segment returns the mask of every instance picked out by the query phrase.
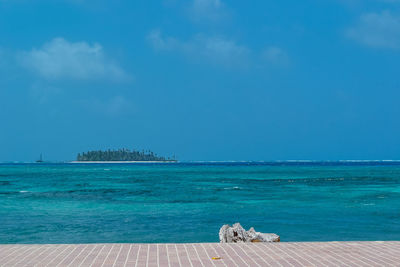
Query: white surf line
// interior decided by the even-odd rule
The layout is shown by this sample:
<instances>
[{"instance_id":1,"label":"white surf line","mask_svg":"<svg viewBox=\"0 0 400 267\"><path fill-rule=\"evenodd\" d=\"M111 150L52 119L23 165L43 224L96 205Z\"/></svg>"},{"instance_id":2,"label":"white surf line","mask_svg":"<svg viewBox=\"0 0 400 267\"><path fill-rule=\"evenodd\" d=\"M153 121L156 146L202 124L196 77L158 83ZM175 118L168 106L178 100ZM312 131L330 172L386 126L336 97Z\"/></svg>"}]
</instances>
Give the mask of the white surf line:
<instances>
[{"instance_id":1,"label":"white surf line","mask_svg":"<svg viewBox=\"0 0 400 267\"><path fill-rule=\"evenodd\" d=\"M66 266L71 266L74 261L83 253L83 251L87 250L85 249L89 246L87 243L86 246L82 249L81 253L80 251L79 254L72 259L71 263Z\"/></svg>"},{"instance_id":2,"label":"white surf line","mask_svg":"<svg viewBox=\"0 0 400 267\"><path fill-rule=\"evenodd\" d=\"M61 261L59 261L59 262L56 266L56 267L60 266L62 262L68 258L73 252L77 250L79 246L74 247L76 248L71 249L71 250L64 258L63 257Z\"/></svg>"},{"instance_id":3,"label":"white surf line","mask_svg":"<svg viewBox=\"0 0 400 267\"><path fill-rule=\"evenodd\" d=\"M231 248L230 249L240 258L240 260L248 266L250 266L250 264L245 261L244 260L232 247L229 242L228 244L227 242L227 246Z\"/></svg>"},{"instance_id":4,"label":"white surf line","mask_svg":"<svg viewBox=\"0 0 400 267\"><path fill-rule=\"evenodd\" d=\"M112 244L111 248L108 252L105 258L104 259L102 265L101 263L101 267L103 267L109 256L114 247L115 244Z\"/></svg>"},{"instance_id":5,"label":"white surf line","mask_svg":"<svg viewBox=\"0 0 400 267\"><path fill-rule=\"evenodd\" d=\"M130 253L132 246L132 244L130 244L129 247L129 249L125 260L124 267L126 267L126 265L128 261Z\"/></svg>"},{"instance_id":6,"label":"white surf line","mask_svg":"<svg viewBox=\"0 0 400 267\"><path fill-rule=\"evenodd\" d=\"M230 259L230 261L236 265L238 267L240 266L236 263L237 262L233 260L233 259L225 249L226 248L222 248L224 247L219 243L219 246L225 253Z\"/></svg>"},{"instance_id":7,"label":"white surf line","mask_svg":"<svg viewBox=\"0 0 400 267\"><path fill-rule=\"evenodd\" d=\"M202 243L200 244L203 249L205 252L205 253L207 256L212 265L216 267L216 266L212 259L211 258L211 257L208 253L206 249L204 248L204 244Z\"/></svg>"},{"instance_id":8,"label":"white surf line","mask_svg":"<svg viewBox=\"0 0 400 267\"><path fill-rule=\"evenodd\" d=\"M194 250L195 251L200 263L201 263L202 266L204 266L203 262L200 257L196 249L193 245L192 243L191 245Z\"/></svg>"},{"instance_id":9,"label":"white surf line","mask_svg":"<svg viewBox=\"0 0 400 267\"><path fill-rule=\"evenodd\" d=\"M178 257L179 266L183 266L182 265L179 254L177 247L177 246L175 243L174 246L176 251L177 259Z\"/></svg>"},{"instance_id":10,"label":"white surf line","mask_svg":"<svg viewBox=\"0 0 400 267\"><path fill-rule=\"evenodd\" d=\"M123 244L121 244L119 251L116 257L112 266L114 267L119 257L123 247Z\"/></svg>"},{"instance_id":11,"label":"white surf line","mask_svg":"<svg viewBox=\"0 0 400 267\"><path fill-rule=\"evenodd\" d=\"M101 253L106 246L107 245L103 244L101 249L100 250L94 258L90 265L90 267L93 266L93 265L97 259L101 254Z\"/></svg>"},{"instance_id":12,"label":"white surf line","mask_svg":"<svg viewBox=\"0 0 400 267\"><path fill-rule=\"evenodd\" d=\"M210 244L207 244L209 248L210 248L214 251L216 256L219 256L219 254L216 250L215 247ZM224 265L228 267L224 261L222 257L221 256L222 261L221 261Z\"/></svg>"},{"instance_id":13,"label":"white surf line","mask_svg":"<svg viewBox=\"0 0 400 267\"><path fill-rule=\"evenodd\" d=\"M49 262L44 266L49 266L50 264L51 263L58 257L63 253L70 247L71 247L71 245L67 245L66 248L65 248L54 257L53 258L50 262Z\"/></svg>"},{"instance_id":14,"label":"white surf line","mask_svg":"<svg viewBox=\"0 0 400 267\"><path fill-rule=\"evenodd\" d=\"M185 250L187 255L187 257L191 266L192 267L193 267L193 266L190 255L189 254L187 249L186 244L183 244Z\"/></svg>"},{"instance_id":15,"label":"white surf line","mask_svg":"<svg viewBox=\"0 0 400 267\"><path fill-rule=\"evenodd\" d=\"M14 264L16 266L26 258L32 254L36 251L40 249L41 247L42 246L37 246L39 247L33 248L31 249L30 252L21 259ZM11 261L9 259L9 261L7 263Z\"/></svg>"},{"instance_id":16,"label":"white surf line","mask_svg":"<svg viewBox=\"0 0 400 267\"><path fill-rule=\"evenodd\" d=\"M257 265L261 267L263 267L257 263L253 258L249 256L243 248L242 244L238 244L237 247L239 247L246 256Z\"/></svg>"},{"instance_id":17,"label":"white surf line","mask_svg":"<svg viewBox=\"0 0 400 267\"><path fill-rule=\"evenodd\" d=\"M98 245L99 244L95 244L90 252L87 254L79 265L79 267L83 264L88 257L90 254L91 256L91 254L95 249Z\"/></svg>"},{"instance_id":18,"label":"white surf line","mask_svg":"<svg viewBox=\"0 0 400 267\"><path fill-rule=\"evenodd\" d=\"M138 262L141 246L139 243L138 253L137 251L135 266L136 267L138 266Z\"/></svg>"}]
</instances>

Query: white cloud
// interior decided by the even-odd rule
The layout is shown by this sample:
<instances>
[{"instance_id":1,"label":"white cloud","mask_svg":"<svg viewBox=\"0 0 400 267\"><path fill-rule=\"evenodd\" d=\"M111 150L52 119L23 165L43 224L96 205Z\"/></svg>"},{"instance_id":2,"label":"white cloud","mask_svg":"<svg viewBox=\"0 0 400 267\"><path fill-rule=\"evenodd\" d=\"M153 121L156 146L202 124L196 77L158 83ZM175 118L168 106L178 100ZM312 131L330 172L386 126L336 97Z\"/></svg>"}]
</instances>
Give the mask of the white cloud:
<instances>
[{"instance_id":1,"label":"white cloud","mask_svg":"<svg viewBox=\"0 0 400 267\"><path fill-rule=\"evenodd\" d=\"M62 38L56 38L45 44L39 49L34 48L30 51L19 52L18 58L21 64L39 75L47 79L62 79L85 80L92 80L96 79L118 81L126 80L128 77L121 67L120 67L105 56L102 46L97 43L91 45L85 42L69 42Z\"/></svg>"},{"instance_id":2,"label":"white cloud","mask_svg":"<svg viewBox=\"0 0 400 267\"><path fill-rule=\"evenodd\" d=\"M385 11L380 13L370 13L362 15L359 19L355 26L347 30L347 35L348 37L368 46L372 47L383 48L400 49L400 16L396 16L388 11Z\"/></svg>"},{"instance_id":3,"label":"white cloud","mask_svg":"<svg viewBox=\"0 0 400 267\"><path fill-rule=\"evenodd\" d=\"M191 18L197 21L211 21L213 22L218 20L226 16L226 11L225 6L222 2L221 0L193 0L190 10L191 12L190 11Z\"/></svg>"},{"instance_id":4,"label":"white cloud","mask_svg":"<svg viewBox=\"0 0 400 267\"><path fill-rule=\"evenodd\" d=\"M220 37L212 37L199 34L188 40L182 40L172 37L163 37L160 31L153 31L148 35L148 39L155 49L159 51L171 51L184 54L192 58L201 59L205 59L212 62L220 64L229 65L236 64L234 65L246 64L251 51L246 47L238 44L234 41Z\"/></svg>"},{"instance_id":5,"label":"white cloud","mask_svg":"<svg viewBox=\"0 0 400 267\"><path fill-rule=\"evenodd\" d=\"M176 49L183 45L176 39L172 37L163 37L160 31L158 30L153 30L153 31L149 33L147 37L148 41L152 44L153 48L160 51L165 50L163 51L168 51Z\"/></svg>"},{"instance_id":6,"label":"white cloud","mask_svg":"<svg viewBox=\"0 0 400 267\"><path fill-rule=\"evenodd\" d=\"M265 48L262 54L263 59L267 61L268 63L278 65L285 65L289 64L289 58L287 54L282 48L275 46L271 46L266 48Z\"/></svg>"}]
</instances>

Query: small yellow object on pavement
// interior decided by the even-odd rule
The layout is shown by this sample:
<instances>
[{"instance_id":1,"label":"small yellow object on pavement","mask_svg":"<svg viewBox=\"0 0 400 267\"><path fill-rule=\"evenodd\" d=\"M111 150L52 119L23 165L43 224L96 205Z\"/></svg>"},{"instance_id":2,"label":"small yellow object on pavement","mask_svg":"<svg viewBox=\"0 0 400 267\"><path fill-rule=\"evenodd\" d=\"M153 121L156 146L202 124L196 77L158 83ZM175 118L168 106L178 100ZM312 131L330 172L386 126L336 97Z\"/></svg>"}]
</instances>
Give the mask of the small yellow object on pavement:
<instances>
[{"instance_id":1,"label":"small yellow object on pavement","mask_svg":"<svg viewBox=\"0 0 400 267\"><path fill-rule=\"evenodd\" d=\"M212 257L213 260L219 260L223 258L220 257Z\"/></svg>"}]
</instances>

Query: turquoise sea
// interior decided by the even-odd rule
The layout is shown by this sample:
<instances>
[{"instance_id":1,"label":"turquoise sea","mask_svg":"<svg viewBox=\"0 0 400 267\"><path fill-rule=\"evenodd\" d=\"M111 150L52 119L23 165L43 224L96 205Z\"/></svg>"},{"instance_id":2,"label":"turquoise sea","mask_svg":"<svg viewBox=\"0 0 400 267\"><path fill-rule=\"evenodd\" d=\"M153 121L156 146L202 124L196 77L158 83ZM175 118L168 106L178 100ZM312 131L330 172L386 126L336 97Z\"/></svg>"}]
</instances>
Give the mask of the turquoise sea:
<instances>
[{"instance_id":1,"label":"turquoise sea","mask_svg":"<svg viewBox=\"0 0 400 267\"><path fill-rule=\"evenodd\" d=\"M119 242L218 242L218 229L224 224L239 222L246 228L254 226L257 231L278 233L283 241L380 240L400 240L400 162L271 162L267 163L192 163L156 164L0 164L0 243L70 243Z\"/></svg>"}]
</instances>

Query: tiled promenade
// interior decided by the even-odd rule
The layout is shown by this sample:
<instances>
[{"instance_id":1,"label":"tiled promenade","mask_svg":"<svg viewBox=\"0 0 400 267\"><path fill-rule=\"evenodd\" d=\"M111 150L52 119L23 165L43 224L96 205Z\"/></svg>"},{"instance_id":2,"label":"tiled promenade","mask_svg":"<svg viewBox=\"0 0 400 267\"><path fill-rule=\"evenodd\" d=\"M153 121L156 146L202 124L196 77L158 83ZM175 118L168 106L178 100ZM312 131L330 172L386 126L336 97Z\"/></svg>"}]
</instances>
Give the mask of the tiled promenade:
<instances>
[{"instance_id":1,"label":"tiled promenade","mask_svg":"<svg viewBox=\"0 0 400 267\"><path fill-rule=\"evenodd\" d=\"M0 245L0 266L110 266L180 266L184 267L207 266L333 266L400 266L400 242L335 242L313 243L287 243L283 242L264 244L260 243L242 244L227 244L211 243L189 244L97 244L65 245Z\"/></svg>"}]
</instances>

